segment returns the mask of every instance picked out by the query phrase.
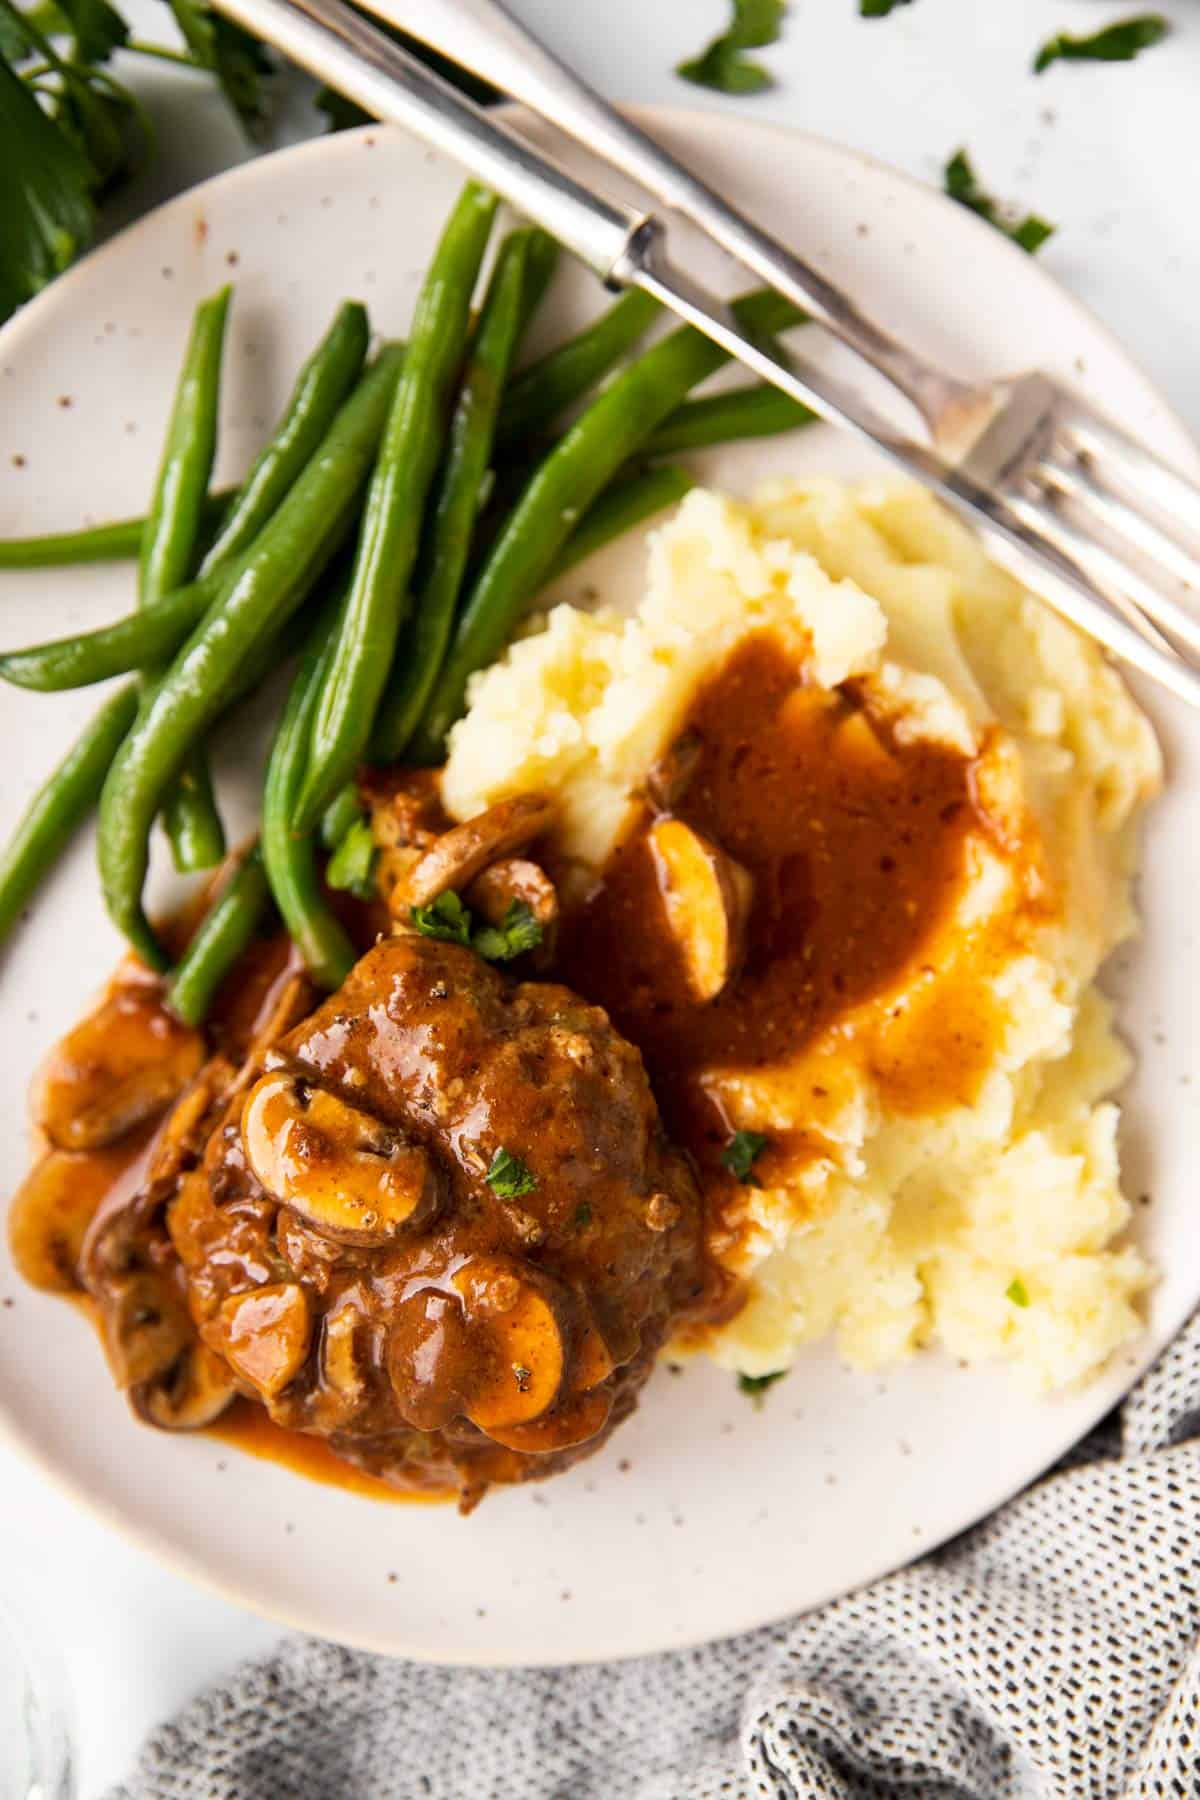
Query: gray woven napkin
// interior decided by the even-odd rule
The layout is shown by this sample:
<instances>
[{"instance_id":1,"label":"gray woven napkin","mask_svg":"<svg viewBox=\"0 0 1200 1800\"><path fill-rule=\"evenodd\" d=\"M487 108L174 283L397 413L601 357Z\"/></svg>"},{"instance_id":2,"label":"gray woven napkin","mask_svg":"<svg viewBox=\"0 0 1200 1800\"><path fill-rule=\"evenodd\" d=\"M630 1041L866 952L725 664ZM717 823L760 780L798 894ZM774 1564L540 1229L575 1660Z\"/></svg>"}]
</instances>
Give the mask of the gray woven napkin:
<instances>
[{"instance_id":1,"label":"gray woven napkin","mask_svg":"<svg viewBox=\"0 0 1200 1800\"><path fill-rule=\"evenodd\" d=\"M786 1625L685 1653L608 1666L536 1671L449 1670L375 1657L298 1636L203 1696L147 1742L134 1775L109 1800L562 1800L1199 1800L1200 1782L1200 1316L1196 1317L1116 1415L1052 1474L977 1528L900 1574Z\"/></svg>"}]
</instances>

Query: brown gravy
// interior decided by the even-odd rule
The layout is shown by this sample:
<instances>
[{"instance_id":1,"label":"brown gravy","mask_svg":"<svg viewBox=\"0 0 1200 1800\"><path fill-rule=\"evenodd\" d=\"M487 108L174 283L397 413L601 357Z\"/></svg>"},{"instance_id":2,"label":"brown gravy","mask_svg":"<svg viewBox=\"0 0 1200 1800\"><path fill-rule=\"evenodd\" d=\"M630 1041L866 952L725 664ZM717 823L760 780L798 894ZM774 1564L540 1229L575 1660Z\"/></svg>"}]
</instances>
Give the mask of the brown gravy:
<instances>
[{"instance_id":1,"label":"brown gravy","mask_svg":"<svg viewBox=\"0 0 1200 1800\"><path fill-rule=\"evenodd\" d=\"M994 834L975 797L975 761L929 741L900 743L852 691L834 693L805 686L797 660L775 636L763 632L746 639L698 694L685 726L693 767L672 812L719 845L749 872L754 882L743 966L714 1001L696 1002L667 917L648 834L657 812L650 801L565 929L558 974L607 1008L618 1027L642 1049L668 1130L714 1177L731 1128L702 1084L705 1071L729 1067L758 1070L794 1057L822 1032L922 962L923 952L952 913L964 882L964 841L969 833ZM958 1007L942 1005L924 1024L887 1085L896 1110L918 1113L971 1098L993 1052L995 1026L973 985Z\"/></svg>"},{"instance_id":2,"label":"brown gravy","mask_svg":"<svg viewBox=\"0 0 1200 1800\"><path fill-rule=\"evenodd\" d=\"M373 1499L396 1503L445 1504L457 1498L453 1492L399 1488L371 1475L338 1456L323 1440L302 1432L288 1430L272 1421L262 1405L240 1397L216 1423L207 1428L207 1434L252 1456L278 1463L311 1480Z\"/></svg>"},{"instance_id":3,"label":"brown gravy","mask_svg":"<svg viewBox=\"0 0 1200 1800\"><path fill-rule=\"evenodd\" d=\"M647 832L660 812L648 801L591 892L566 919L554 975L606 1007L616 1024L642 1051L669 1134L691 1151L704 1172L712 1226L720 1230L725 1203L744 1193L719 1164L732 1127L702 1079L713 1068L765 1069L782 1063L923 961L962 894L967 837L982 834L1000 854L1015 856L978 800L978 760L926 742L900 743L853 689L833 694L806 686L797 657L771 635L747 639L697 695L686 724L693 766L672 811L740 863L754 881L744 962L716 1000L696 1002L668 922ZM90 1216L146 1146L146 1130L103 1149L53 1153L38 1165L12 1204L10 1232L17 1266L39 1288L79 1294L73 1268ZM973 980L964 983L960 1005L941 981L936 1007L917 1008L889 1068L882 1059L873 1070L896 1110L919 1113L971 1098L994 1051L996 1027ZM258 1403L239 1399L208 1433L244 1452L284 1464L309 1478L378 1499L431 1502L451 1496L396 1488L342 1460L320 1439L275 1425ZM288 966L291 947L279 935L256 946L224 987L208 1037L235 1055ZM768 1179L772 1162L805 1154L805 1128L775 1137L758 1167ZM115 979L157 987L140 965L126 964ZM362 943L371 942L378 922L366 916L349 922ZM736 1283L725 1277L723 1317L741 1303Z\"/></svg>"},{"instance_id":4,"label":"brown gravy","mask_svg":"<svg viewBox=\"0 0 1200 1800\"><path fill-rule=\"evenodd\" d=\"M9 1213L9 1237L15 1265L22 1277L35 1287L74 1299L99 1334L99 1319L93 1301L79 1285L75 1270L86 1229L106 1196L141 1157L151 1133L141 1129L112 1146L77 1152L52 1151L39 1160L14 1198ZM320 1439L276 1425L259 1404L239 1397L218 1421L203 1432L257 1458L274 1461L309 1479L377 1500L431 1504L454 1500L453 1493L400 1489L372 1476L337 1455ZM268 959L274 964L278 949Z\"/></svg>"}]
</instances>

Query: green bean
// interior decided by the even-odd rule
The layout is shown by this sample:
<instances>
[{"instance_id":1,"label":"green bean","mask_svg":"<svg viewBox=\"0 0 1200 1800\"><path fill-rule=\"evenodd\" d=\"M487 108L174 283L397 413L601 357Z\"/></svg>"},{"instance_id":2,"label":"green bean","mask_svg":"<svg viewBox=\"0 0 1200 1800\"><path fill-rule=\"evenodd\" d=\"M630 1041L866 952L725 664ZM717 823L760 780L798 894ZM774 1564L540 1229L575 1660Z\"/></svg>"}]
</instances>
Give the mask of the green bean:
<instances>
[{"instance_id":1,"label":"green bean","mask_svg":"<svg viewBox=\"0 0 1200 1800\"><path fill-rule=\"evenodd\" d=\"M0 679L29 690L50 692L90 685L130 670L149 668L170 658L195 624L202 618L219 589L211 577L173 591L155 604L91 631L0 655Z\"/></svg>"},{"instance_id":2,"label":"green bean","mask_svg":"<svg viewBox=\"0 0 1200 1800\"><path fill-rule=\"evenodd\" d=\"M326 866L325 881L330 888L348 891L364 901L375 896L374 870L379 850L369 821L362 816L346 831Z\"/></svg>"},{"instance_id":3,"label":"green bean","mask_svg":"<svg viewBox=\"0 0 1200 1800\"><path fill-rule=\"evenodd\" d=\"M169 658L203 615L216 592L215 576L223 575L252 542L314 452L361 367L367 331L365 312L357 303L346 303L302 372L284 415L241 490L221 496L225 524L204 560L198 580L161 597L157 602L106 627L0 655L0 678L36 691L53 691L95 683L131 669L150 667Z\"/></svg>"},{"instance_id":4,"label":"green bean","mask_svg":"<svg viewBox=\"0 0 1200 1800\"><path fill-rule=\"evenodd\" d=\"M465 185L427 270L415 307L408 352L395 393L364 508L345 616L313 723L313 738L295 823L302 829L316 826L326 802L353 773L368 743L409 601L409 582L418 550L426 497L440 458L454 387L470 323L472 294L497 206L496 196L474 183Z\"/></svg>"},{"instance_id":5,"label":"green bean","mask_svg":"<svg viewBox=\"0 0 1200 1800\"><path fill-rule=\"evenodd\" d=\"M95 715L51 775L37 791L0 857L0 938L9 932L21 909L97 799L111 763L138 710L138 688L131 682L116 692Z\"/></svg>"},{"instance_id":6,"label":"green bean","mask_svg":"<svg viewBox=\"0 0 1200 1800\"><path fill-rule=\"evenodd\" d=\"M292 822L298 793L308 759L311 728L344 610L330 628L330 609L326 609L309 636L300 671L296 675L275 736L268 764L263 800L262 845L264 864L274 899L287 928L314 979L331 990L341 984L355 960L353 946L327 903L318 872L312 834L295 832Z\"/></svg>"},{"instance_id":7,"label":"green bean","mask_svg":"<svg viewBox=\"0 0 1200 1800\"><path fill-rule=\"evenodd\" d=\"M102 886L110 916L151 967L163 967L164 953L145 915L141 895L147 866L149 831L164 792L207 727L229 703L248 660L279 632L312 590L350 528L384 425L404 353L399 346L384 351L339 411L320 447L248 552L234 562L210 608L176 656L117 755L101 796L98 848Z\"/></svg>"},{"instance_id":8,"label":"green bean","mask_svg":"<svg viewBox=\"0 0 1200 1800\"><path fill-rule=\"evenodd\" d=\"M518 442L545 434L551 424L607 374L647 331L661 310L659 303L641 289L629 289L592 325L523 369L511 382L497 427L497 445L509 449Z\"/></svg>"},{"instance_id":9,"label":"green bean","mask_svg":"<svg viewBox=\"0 0 1200 1800\"><path fill-rule=\"evenodd\" d=\"M177 388L139 560L139 601L143 607L156 603L190 577L195 568L202 510L215 454L220 378L225 327L231 290L228 285L197 307ZM225 840L201 746L197 745L164 800L163 821L179 872L210 866L224 854Z\"/></svg>"},{"instance_id":10,"label":"green bean","mask_svg":"<svg viewBox=\"0 0 1200 1800\"><path fill-rule=\"evenodd\" d=\"M271 896L263 866L260 848L256 844L242 860L218 898L202 919L171 979L168 994L169 1007L184 1024L195 1027L203 1023L218 988L257 933L270 908Z\"/></svg>"},{"instance_id":11,"label":"green bean","mask_svg":"<svg viewBox=\"0 0 1200 1800\"><path fill-rule=\"evenodd\" d=\"M546 579L553 581L618 537L680 500L694 485L693 479L683 468L665 463L632 476L607 489L591 506L566 542Z\"/></svg>"},{"instance_id":12,"label":"green bean","mask_svg":"<svg viewBox=\"0 0 1200 1800\"><path fill-rule=\"evenodd\" d=\"M162 819L171 847L176 869L183 874L215 867L226 854L226 841L223 825L218 811L207 754L198 744L188 754L166 796L162 810Z\"/></svg>"},{"instance_id":13,"label":"green bean","mask_svg":"<svg viewBox=\"0 0 1200 1800\"><path fill-rule=\"evenodd\" d=\"M346 784L330 802L323 813L319 829L319 836L322 847L330 851L335 850L352 826L364 817L364 809L359 797L356 783L351 782Z\"/></svg>"},{"instance_id":14,"label":"green bean","mask_svg":"<svg viewBox=\"0 0 1200 1800\"><path fill-rule=\"evenodd\" d=\"M528 329L537 312L556 271L561 257L561 248L554 238L540 228L530 228L525 264L526 275L524 308L521 328L522 334Z\"/></svg>"},{"instance_id":15,"label":"green bean","mask_svg":"<svg viewBox=\"0 0 1200 1800\"><path fill-rule=\"evenodd\" d=\"M312 457L334 417L362 371L368 347L369 329L366 310L359 302L343 302L326 333L301 370L288 403L273 435L255 460L202 563L201 575L225 566L251 544Z\"/></svg>"},{"instance_id":16,"label":"green bean","mask_svg":"<svg viewBox=\"0 0 1200 1800\"><path fill-rule=\"evenodd\" d=\"M519 231L507 237L496 262L461 381L429 530L429 545L416 586L415 602L377 717L371 753L385 763L399 759L426 706L447 649L491 454L498 407L525 315L526 271L531 233Z\"/></svg>"},{"instance_id":17,"label":"green bean","mask_svg":"<svg viewBox=\"0 0 1200 1800\"><path fill-rule=\"evenodd\" d=\"M505 524L478 576L459 619L452 644L419 729L410 746L410 756L421 762L437 762L443 753L446 734L462 711L468 677L499 654L520 614L550 572L575 525L629 457L633 455L690 390L729 360L727 354L692 327L681 327L645 352L609 384L539 466ZM764 335L780 332L799 319L799 311L772 291L763 291L735 303L743 329Z\"/></svg>"},{"instance_id":18,"label":"green bean","mask_svg":"<svg viewBox=\"0 0 1200 1800\"><path fill-rule=\"evenodd\" d=\"M140 555L139 594L142 605L150 605L191 578L216 442L217 412L224 331L231 291L228 284L197 307L174 401Z\"/></svg>"},{"instance_id":19,"label":"green bean","mask_svg":"<svg viewBox=\"0 0 1200 1800\"><path fill-rule=\"evenodd\" d=\"M200 539L213 540L200 567L206 570L224 563L251 541L305 464L362 366L368 333L365 311L357 301L343 304L324 338L302 370L281 421L240 487L222 489L205 496L201 512ZM67 532L0 540L0 570L15 570L138 558L148 521L144 516L126 518Z\"/></svg>"},{"instance_id":20,"label":"green bean","mask_svg":"<svg viewBox=\"0 0 1200 1800\"><path fill-rule=\"evenodd\" d=\"M0 571L71 565L138 558L141 550L147 521L145 517L132 517L67 532L0 540ZM201 514L201 536L206 537L219 527L236 490L226 489L206 495Z\"/></svg>"},{"instance_id":21,"label":"green bean","mask_svg":"<svg viewBox=\"0 0 1200 1800\"><path fill-rule=\"evenodd\" d=\"M810 409L773 386L764 384L733 389L723 393L690 401L677 408L643 446L645 456L670 455L736 440L776 435L811 424L817 417Z\"/></svg>"}]
</instances>

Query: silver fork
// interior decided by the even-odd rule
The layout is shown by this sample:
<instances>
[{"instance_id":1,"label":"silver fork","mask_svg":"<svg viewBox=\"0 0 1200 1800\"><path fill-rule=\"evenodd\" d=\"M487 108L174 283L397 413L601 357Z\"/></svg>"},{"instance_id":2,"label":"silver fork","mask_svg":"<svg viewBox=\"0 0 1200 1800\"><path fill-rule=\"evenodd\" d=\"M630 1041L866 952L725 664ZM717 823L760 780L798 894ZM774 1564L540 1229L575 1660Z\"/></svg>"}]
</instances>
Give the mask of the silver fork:
<instances>
[{"instance_id":1,"label":"silver fork","mask_svg":"<svg viewBox=\"0 0 1200 1800\"><path fill-rule=\"evenodd\" d=\"M808 313L885 377L919 415L921 436L904 435L843 380L791 356L787 362L742 332L727 305L669 262L665 221L595 194L511 126L478 108L338 0L216 0L224 10L379 117L402 125L452 157L549 230L612 286L639 285L765 379L844 428L851 429L941 496L979 531L991 552L1080 628L1174 694L1200 710L1200 617L1187 600L1200 586L1200 490L1052 378L1037 373L983 387L970 386L935 368L890 336L821 274L744 217L588 88L494 0L368 0L374 9L532 107L579 144L618 167Z\"/></svg>"}]
</instances>

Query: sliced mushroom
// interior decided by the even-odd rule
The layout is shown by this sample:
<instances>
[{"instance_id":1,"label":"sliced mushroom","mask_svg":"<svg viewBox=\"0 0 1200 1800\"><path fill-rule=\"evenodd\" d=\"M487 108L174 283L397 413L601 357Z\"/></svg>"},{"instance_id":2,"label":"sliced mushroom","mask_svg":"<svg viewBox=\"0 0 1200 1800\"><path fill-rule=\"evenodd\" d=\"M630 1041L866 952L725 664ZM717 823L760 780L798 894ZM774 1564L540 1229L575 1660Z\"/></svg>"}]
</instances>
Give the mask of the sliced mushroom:
<instances>
[{"instance_id":1,"label":"sliced mushroom","mask_svg":"<svg viewBox=\"0 0 1200 1800\"><path fill-rule=\"evenodd\" d=\"M523 795L499 802L476 817L443 834L408 874L396 893L404 907L427 905L451 888L463 894L488 865L514 855L547 830L555 814L551 801L542 795Z\"/></svg>"},{"instance_id":2,"label":"sliced mushroom","mask_svg":"<svg viewBox=\"0 0 1200 1800\"><path fill-rule=\"evenodd\" d=\"M752 894L752 877L717 845L680 819L666 816L652 824L648 836L669 926L679 946L693 993L700 1002L711 1001L721 992L735 972L741 956Z\"/></svg>"},{"instance_id":3,"label":"sliced mushroom","mask_svg":"<svg viewBox=\"0 0 1200 1800\"><path fill-rule=\"evenodd\" d=\"M161 1378L139 1384L131 1390L129 1397L134 1410L145 1422L166 1430L200 1430L214 1422L236 1398L237 1388L230 1370L222 1358L201 1342L189 1346Z\"/></svg>"},{"instance_id":4,"label":"sliced mushroom","mask_svg":"<svg viewBox=\"0 0 1200 1800\"><path fill-rule=\"evenodd\" d=\"M161 1379L175 1367L180 1357L195 1341L195 1330L181 1293L170 1273L156 1269L134 1268L123 1275L111 1278L101 1299L100 1312L103 1342L116 1385L128 1390Z\"/></svg>"},{"instance_id":5,"label":"sliced mushroom","mask_svg":"<svg viewBox=\"0 0 1200 1800\"><path fill-rule=\"evenodd\" d=\"M688 731L674 741L652 767L645 781L645 793L655 808L665 812L670 811L680 804L697 770L704 748L703 741L697 733Z\"/></svg>"},{"instance_id":6,"label":"sliced mushroom","mask_svg":"<svg viewBox=\"0 0 1200 1800\"><path fill-rule=\"evenodd\" d=\"M582 1335L576 1348L572 1372L572 1387L578 1392L587 1392L602 1385L614 1373L615 1365L613 1357L599 1330L590 1322Z\"/></svg>"},{"instance_id":7,"label":"sliced mushroom","mask_svg":"<svg viewBox=\"0 0 1200 1800\"><path fill-rule=\"evenodd\" d=\"M312 1323L307 1301L300 1284L285 1282L269 1284L228 1298L221 1306L216 1324L226 1359L232 1369L266 1398L274 1398L294 1379L306 1360L311 1339Z\"/></svg>"},{"instance_id":8,"label":"sliced mushroom","mask_svg":"<svg viewBox=\"0 0 1200 1800\"><path fill-rule=\"evenodd\" d=\"M200 1160L223 1105L237 1081L238 1071L224 1055L209 1060L185 1090L155 1135L148 1160L147 1180L169 1183Z\"/></svg>"},{"instance_id":9,"label":"sliced mushroom","mask_svg":"<svg viewBox=\"0 0 1200 1800\"><path fill-rule=\"evenodd\" d=\"M366 1314L361 1298L351 1289L340 1296L336 1305L325 1315L321 1346L321 1378L326 1387L334 1391L342 1400L355 1403L363 1397L366 1385L359 1347L359 1339Z\"/></svg>"},{"instance_id":10,"label":"sliced mushroom","mask_svg":"<svg viewBox=\"0 0 1200 1800\"><path fill-rule=\"evenodd\" d=\"M480 1430L502 1442L504 1430L542 1417L557 1401L566 1375L567 1350L559 1297L548 1280L511 1258L481 1256L470 1259L452 1278L461 1297L476 1353L471 1359L470 1392L464 1397L466 1415Z\"/></svg>"},{"instance_id":11,"label":"sliced mushroom","mask_svg":"<svg viewBox=\"0 0 1200 1800\"><path fill-rule=\"evenodd\" d=\"M82 1286L78 1271L83 1248L93 1217L131 1159L128 1144L82 1152L51 1150L34 1166L12 1201L9 1214L9 1234L14 1260L22 1276L34 1286L51 1292L75 1292Z\"/></svg>"},{"instance_id":12,"label":"sliced mushroom","mask_svg":"<svg viewBox=\"0 0 1200 1800\"><path fill-rule=\"evenodd\" d=\"M488 1428L488 1435L506 1447L529 1454L550 1454L590 1440L602 1430L612 1410L612 1394L606 1390L599 1389L576 1395L538 1418L509 1424L501 1424Z\"/></svg>"},{"instance_id":13,"label":"sliced mushroom","mask_svg":"<svg viewBox=\"0 0 1200 1800\"><path fill-rule=\"evenodd\" d=\"M263 1075L248 1097L242 1120L243 1145L250 1168L268 1193L291 1207L319 1231L347 1243L371 1246L384 1245L400 1230L426 1224L438 1210L441 1187L435 1167L426 1151L329 1091L315 1087L283 1070Z\"/></svg>"},{"instance_id":14,"label":"sliced mushroom","mask_svg":"<svg viewBox=\"0 0 1200 1800\"><path fill-rule=\"evenodd\" d=\"M464 897L471 911L493 926L503 925L513 903L526 905L541 930L541 940L531 955L535 966L545 966L552 960L559 909L557 892L553 883L541 866L527 859L510 857L489 865L471 884Z\"/></svg>"},{"instance_id":15,"label":"sliced mushroom","mask_svg":"<svg viewBox=\"0 0 1200 1800\"><path fill-rule=\"evenodd\" d=\"M160 1115L197 1072L205 1056L203 1034L180 1024L167 1010L160 992L150 985L122 985L115 987L98 1008L62 1039L43 1066L35 1092L35 1120L56 1147L78 1150L109 1144Z\"/></svg>"},{"instance_id":16,"label":"sliced mushroom","mask_svg":"<svg viewBox=\"0 0 1200 1800\"><path fill-rule=\"evenodd\" d=\"M162 1195L148 1184L148 1173L155 1142L154 1138L123 1168L106 1191L86 1230L77 1265L82 1282L95 1297L103 1300L110 1275L122 1274L144 1262L142 1251L155 1229L155 1216Z\"/></svg>"}]
</instances>

